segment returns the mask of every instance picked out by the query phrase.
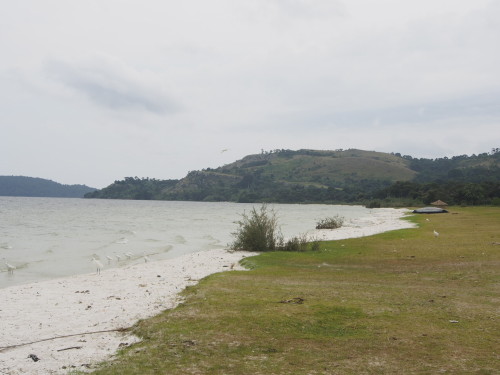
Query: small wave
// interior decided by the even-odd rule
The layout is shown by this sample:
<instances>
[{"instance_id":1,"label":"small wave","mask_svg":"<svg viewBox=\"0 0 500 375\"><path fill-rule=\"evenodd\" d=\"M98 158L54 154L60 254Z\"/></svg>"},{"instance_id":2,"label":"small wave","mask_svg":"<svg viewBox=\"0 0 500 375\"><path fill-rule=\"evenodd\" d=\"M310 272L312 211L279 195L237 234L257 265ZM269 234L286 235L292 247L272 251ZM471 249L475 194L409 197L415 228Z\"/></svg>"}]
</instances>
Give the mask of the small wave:
<instances>
[{"instance_id":1,"label":"small wave","mask_svg":"<svg viewBox=\"0 0 500 375\"><path fill-rule=\"evenodd\" d=\"M10 244L6 243L2 243L1 245L0 243L0 248L7 250L12 249L12 246Z\"/></svg>"},{"instance_id":2,"label":"small wave","mask_svg":"<svg viewBox=\"0 0 500 375\"><path fill-rule=\"evenodd\" d=\"M172 245L168 245L162 248L162 252L167 252L173 249L173 246Z\"/></svg>"},{"instance_id":3,"label":"small wave","mask_svg":"<svg viewBox=\"0 0 500 375\"><path fill-rule=\"evenodd\" d=\"M221 243L221 240L212 236L208 234L201 237L203 240L207 240L209 245L212 246L213 246L217 245Z\"/></svg>"},{"instance_id":4,"label":"small wave","mask_svg":"<svg viewBox=\"0 0 500 375\"><path fill-rule=\"evenodd\" d=\"M181 244L185 244L187 241L183 236L179 235L177 235L176 237L175 235L175 239L176 243Z\"/></svg>"},{"instance_id":5,"label":"small wave","mask_svg":"<svg viewBox=\"0 0 500 375\"><path fill-rule=\"evenodd\" d=\"M124 237L120 239L115 242L115 243L120 244L126 244L130 241L125 237Z\"/></svg>"},{"instance_id":6,"label":"small wave","mask_svg":"<svg viewBox=\"0 0 500 375\"><path fill-rule=\"evenodd\" d=\"M43 237L47 236L50 237L56 237L60 236L60 233L56 232L42 232L44 233L39 233L35 234L36 236Z\"/></svg>"},{"instance_id":7,"label":"small wave","mask_svg":"<svg viewBox=\"0 0 500 375\"><path fill-rule=\"evenodd\" d=\"M136 235L136 232L132 230L128 230L124 229L125 230L119 230L118 234L119 233L121 234Z\"/></svg>"}]
</instances>

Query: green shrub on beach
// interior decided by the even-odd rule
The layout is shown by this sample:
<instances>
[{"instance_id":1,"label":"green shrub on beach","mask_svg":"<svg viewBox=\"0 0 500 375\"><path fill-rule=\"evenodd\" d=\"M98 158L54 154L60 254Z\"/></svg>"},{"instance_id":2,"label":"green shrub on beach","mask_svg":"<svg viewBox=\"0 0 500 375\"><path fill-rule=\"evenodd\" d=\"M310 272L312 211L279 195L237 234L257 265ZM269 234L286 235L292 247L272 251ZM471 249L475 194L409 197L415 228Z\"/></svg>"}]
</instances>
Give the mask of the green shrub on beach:
<instances>
[{"instance_id":1,"label":"green shrub on beach","mask_svg":"<svg viewBox=\"0 0 500 375\"><path fill-rule=\"evenodd\" d=\"M344 222L344 218L338 215L336 215L336 216L323 219L318 222L317 221L316 229L336 229L342 227L342 226Z\"/></svg>"},{"instance_id":2,"label":"green shrub on beach","mask_svg":"<svg viewBox=\"0 0 500 375\"><path fill-rule=\"evenodd\" d=\"M235 238L234 242L230 245L232 249L238 250L255 251L271 251L275 250L283 244L283 238L278 223L276 212L272 209L268 211L267 205L263 204L259 210L252 208L250 214L242 213L242 220L238 221L239 228L232 234Z\"/></svg>"},{"instance_id":3,"label":"green shrub on beach","mask_svg":"<svg viewBox=\"0 0 500 375\"><path fill-rule=\"evenodd\" d=\"M319 242L315 240L311 241L311 239L306 235L300 235L292 238L284 242L279 248L279 250L286 251L306 251L310 250L315 251L319 250Z\"/></svg>"},{"instance_id":4,"label":"green shrub on beach","mask_svg":"<svg viewBox=\"0 0 500 375\"><path fill-rule=\"evenodd\" d=\"M253 207L250 214L242 213L242 220L237 222L239 226L237 231L232 234L235 238L234 242L230 245L231 249L237 250L256 251L262 252L269 251L299 251L316 250L320 247L317 241L310 241L306 235L296 236L285 241L278 224L277 214L273 209L269 210L265 204L258 210Z\"/></svg>"}]
</instances>

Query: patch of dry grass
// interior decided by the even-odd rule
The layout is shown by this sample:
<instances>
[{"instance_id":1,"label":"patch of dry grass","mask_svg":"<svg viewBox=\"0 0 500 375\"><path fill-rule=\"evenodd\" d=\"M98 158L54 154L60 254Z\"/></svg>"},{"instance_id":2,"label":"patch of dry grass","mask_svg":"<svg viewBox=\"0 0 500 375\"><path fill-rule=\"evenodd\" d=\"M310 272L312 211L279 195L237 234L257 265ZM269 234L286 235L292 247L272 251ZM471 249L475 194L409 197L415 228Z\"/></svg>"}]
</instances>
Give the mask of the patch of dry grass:
<instances>
[{"instance_id":1,"label":"patch of dry grass","mask_svg":"<svg viewBox=\"0 0 500 375\"><path fill-rule=\"evenodd\" d=\"M96 374L432 374L440 373L461 374L492 374L500 372L498 331L500 264L500 245L492 244L500 241L500 208L451 208L449 214L413 217L420 225L419 229L401 230L364 238L321 243L321 251L300 253L266 253L245 261L254 269L246 272L231 272L213 275L187 290L185 303L175 309L138 324L135 330L145 340L124 350L116 361L104 365ZM441 234L436 238L433 234L434 228Z\"/></svg>"}]
</instances>

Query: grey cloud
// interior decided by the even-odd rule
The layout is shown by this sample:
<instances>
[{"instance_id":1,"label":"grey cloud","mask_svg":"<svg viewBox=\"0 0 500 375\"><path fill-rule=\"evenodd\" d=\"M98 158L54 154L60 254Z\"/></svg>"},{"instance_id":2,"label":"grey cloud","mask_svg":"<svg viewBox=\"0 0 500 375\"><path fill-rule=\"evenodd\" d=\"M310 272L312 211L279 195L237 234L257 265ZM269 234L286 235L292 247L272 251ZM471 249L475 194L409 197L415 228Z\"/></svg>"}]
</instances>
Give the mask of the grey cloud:
<instances>
[{"instance_id":1,"label":"grey cloud","mask_svg":"<svg viewBox=\"0 0 500 375\"><path fill-rule=\"evenodd\" d=\"M115 110L129 109L142 110L157 114L170 114L178 111L179 107L175 101L169 98L160 90L150 83L141 82L140 78L120 66L101 61L90 64L72 64L61 61L52 60L45 64L45 71L49 77L84 95L92 102L100 106Z\"/></svg>"},{"instance_id":2,"label":"grey cloud","mask_svg":"<svg viewBox=\"0 0 500 375\"><path fill-rule=\"evenodd\" d=\"M337 0L324 1L322 0L254 0L243 5L245 12L245 17L253 21L256 19L267 21L274 27L283 27L282 23L287 24L289 27L294 26L294 22L299 20L314 21L326 20L331 18L346 17L346 8L344 2Z\"/></svg>"},{"instance_id":3,"label":"grey cloud","mask_svg":"<svg viewBox=\"0 0 500 375\"><path fill-rule=\"evenodd\" d=\"M339 122L357 124L363 124L372 123L375 121L388 125L396 125L420 122L429 122L457 118L469 118L495 116L500 116L500 93L486 93L488 94L469 95L457 98L452 98L441 101L423 103L405 106L353 112L340 113L332 116Z\"/></svg>"},{"instance_id":4,"label":"grey cloud","mask_svg":"<svg viewBox=\"0 0 500 375\"><path fill-rule=\"evenodd\" d=\"M310 129L319 128L356 128L361 131L374 127L396 127L404 125L423 123L433 124L437 121L451 121L458 119L472 121L482 118L498 118L500 114L500 92L489 92L485 93L466 95L459 97L444 99L440 101L426 102L382 108L341 111L315 110L311 112L307 110L300 113L293 113L293 118L281 118L276 121L289 127L301 129L306 123Z\"/></svg>"},{"instance_id":5,"label":"grey cloud","mask_svg":"<svg viewBox=\"0 0 500 375\"><path fill-rule=\"evenodd\" d=\"M345 7L343 3L344 2L331 0L326 2L319 0L274 0L273 3L290 15L304 17L323 17L331 15L339 16L345 14Z\"/></svg>"}]
</instances>

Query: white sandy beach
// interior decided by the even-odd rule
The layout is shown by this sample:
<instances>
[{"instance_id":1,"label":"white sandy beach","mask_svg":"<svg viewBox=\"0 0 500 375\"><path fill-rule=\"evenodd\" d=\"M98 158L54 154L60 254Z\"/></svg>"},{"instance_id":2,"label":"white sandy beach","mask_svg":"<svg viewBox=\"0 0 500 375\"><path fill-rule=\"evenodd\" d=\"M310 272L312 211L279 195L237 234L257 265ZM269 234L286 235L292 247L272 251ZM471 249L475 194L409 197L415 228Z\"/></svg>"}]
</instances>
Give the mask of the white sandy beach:
<instances>
[{"instance_id":1,"label":"white sandy beach","mask_svg":"<svg viewBox=\"0 0 500 375\"><path fill-rule=\"evenodd\" d=\"M211 274L232 269L241 269L237 263L245 257L254 254L246 252L230 252L223 250L210 250L187 255L177 258L126 267L103 270L101 274L90 274L0 289L0 319L2 326L0 333L0 374L64 374L74 369L83 370L91 368L93 364L110 358L120 346L131 344L138 339L128 334L119 332L98 332L130 327L139 320L153 316L164 310L174 308L181 300L177 294L188 286ZM400 219L408 210L382 209L375 210L372 216L346 223L344 227L334 230L313 231L307 234L313 238L326 240L359 237L392 230L413 227L411 223ZM33 354L39 360L35 361L29 356Z\"/></svg>"},{"instance_id":2,"label":"white sandy beach","mask_svg":"<svg viewBox=\"0 0 500 375\"><path fill-rule=\"evenodd\" d=\"M404 209L383 208L381 209L372 210L371 215L350 221L346 221L341 228L333 230L312 230L306 234L313 240L339 240L349 238L355 238L367 236L392 230L412 228L416 225L406 220L401 220L402 217L411 212L410 210Z\"/></svg>"}]
</instances>

